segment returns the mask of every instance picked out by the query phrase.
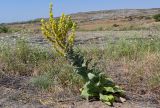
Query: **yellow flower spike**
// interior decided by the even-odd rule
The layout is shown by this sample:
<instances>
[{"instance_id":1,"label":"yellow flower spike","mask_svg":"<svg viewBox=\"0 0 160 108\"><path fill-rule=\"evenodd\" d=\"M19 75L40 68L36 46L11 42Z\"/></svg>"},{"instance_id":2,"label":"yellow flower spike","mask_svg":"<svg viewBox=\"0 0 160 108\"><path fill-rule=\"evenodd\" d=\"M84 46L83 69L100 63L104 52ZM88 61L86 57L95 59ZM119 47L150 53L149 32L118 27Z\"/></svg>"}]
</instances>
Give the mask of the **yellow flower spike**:
<instances>
[{"instance_id":1,"label":"yellow flower spike","mask_svg":"<svg viewBox=\"0 0 160 108\"><path fill-rule=\"evenodd\" d=\"M51 3L50 5L49 19L48 21L44 21L42 18L41 22L42 24L41 29L44 36L44 37L52 43L54 48L57 52L63 56L65 56L67 52L65 52L69 50L67 49L71 49L73 46L74 41L75 37L75 23L73 23L70 16L67 16L63 13L59 20L55 20L53 16L52 8L53 6Z\"/></svg>"},{"instance_id":2,"label":"yellow flower spike","mask_svg":"<svg viewBox=\"0 0 160 108\"><path fill-rule=\"evenodd\" d=\"M50 19L53 19L53 8L52 10L53 5L54 4L50 3Z\"/></svg>"}]
</instances>

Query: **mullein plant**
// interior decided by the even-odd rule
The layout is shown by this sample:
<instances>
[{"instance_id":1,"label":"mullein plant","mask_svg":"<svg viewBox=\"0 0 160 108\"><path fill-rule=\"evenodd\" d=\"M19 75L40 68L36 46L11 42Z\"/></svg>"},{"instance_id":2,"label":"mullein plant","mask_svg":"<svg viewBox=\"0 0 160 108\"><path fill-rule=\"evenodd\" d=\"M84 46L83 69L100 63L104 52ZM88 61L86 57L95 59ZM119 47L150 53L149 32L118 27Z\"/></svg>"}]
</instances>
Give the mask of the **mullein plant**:
<instances>
[{"instance_id":1,"label":"mullein plant","mask_svg":"<svg viewBox=\"0 0 160 108\"><path fill-rule=\"evenodd\" d=\"M84 56L82 55L80 51L74 50L75 32L76 27L76 23L72 21L70 16L67 16L64 14L63 13L59 20L54 19L53 13L52 10L53 5L51 3L50 5L50 16L48 21L46 21L42 19L41 22L42 24L41 29L44 36L48 41L52 43L53 47L61 56L65 57L74 68L74 71L78 74L83 78L85 83L83 87L80 89L81 93L81 96L89 100L93 98L99 99L100 100L109 105L112 105L114 101L123 97L124 95L124 91L112 81L112 79L105 76L100 70L95 67L97 66L92 66L92 68L89 68L89 66L90 60L86 60Z\"/></svg>"}]
</instances>

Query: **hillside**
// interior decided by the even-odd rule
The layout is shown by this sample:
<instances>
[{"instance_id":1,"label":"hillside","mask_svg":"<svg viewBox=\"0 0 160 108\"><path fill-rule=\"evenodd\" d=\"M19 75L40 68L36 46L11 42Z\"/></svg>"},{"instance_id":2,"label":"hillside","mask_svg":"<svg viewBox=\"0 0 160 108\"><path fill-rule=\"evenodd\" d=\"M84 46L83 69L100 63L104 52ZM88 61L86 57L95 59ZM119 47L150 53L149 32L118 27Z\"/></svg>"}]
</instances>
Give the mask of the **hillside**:
<instances>
[{"instance_id":1,"label":"hillside","mask_svg":"<svg viewBox=\"0 0 160 108\"><path fill-rule=\"evenodd\" d=\"M159 24L155 23L152 17L154 16L152 15L159 14L160 12L160 8L155 8L151 9L126 9L108 10L95 11L87 12L81 12L69 15L73 18L72 19L76 21L78 25L78 30L83 31L93 31L112 30L122 30L120 31L129 30L136 30L145 29L149 29L151 28L148 28L153 26L157 29L156 27L160 25ZM16 22L8 24L7 25L11 26L11 27L20 29L22 28L33 29L37 31L38 27L39 27L41 18L39 18L37 19L24 22Z\"/></svg>"},{"instance_id":2,"label":"hillside","mask_svg":"<svg viewBox=\"0 0 160 108\"><path fill-rule=\"evenodd\" d=\"M72 18L79 21L79 22L83 22L97 20L105 20L103 19L111 20L115 20L121 18L119 19L124 19L132 17L135 18L144 18L142 17L146 18L151 17L156 14L160 13L160 8L155 8L151 9L127 9L111 10L104 10L100 11L84 12L77 13L75 14L71 14Z\"/></svg>"}]
</instances>

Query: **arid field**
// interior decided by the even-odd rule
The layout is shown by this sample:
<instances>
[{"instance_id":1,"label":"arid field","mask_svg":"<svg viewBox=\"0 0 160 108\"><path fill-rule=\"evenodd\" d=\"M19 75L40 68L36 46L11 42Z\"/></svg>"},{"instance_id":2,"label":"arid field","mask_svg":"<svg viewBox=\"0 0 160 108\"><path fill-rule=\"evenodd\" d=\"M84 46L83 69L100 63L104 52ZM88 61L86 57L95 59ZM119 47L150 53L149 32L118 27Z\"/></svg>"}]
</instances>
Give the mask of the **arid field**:
<instances>
[{"instance_id":1,"label":"arid field","mask_svg":"<svg viewBox=\"0 0 160 108\"><path fill-rule=\"evenodd\" d=\"M153 18L153 15L160 13L160 9L146 9L142 10L119 10L101 11L84 13L72 14L71 16L77 23L78 27L76 32L75 49L81 49L81 53L88 59L92 59L91 65L95 64L105 75L111 77L115 83L125 90L125 94L126 102L122 103L118 102L114 103L113 108L160 108L160 23ZM19 22L7 24L1 24L0 26L5 26L0 33L0 104L0 108L112 108L99 101L94 101L89 102L80 97L80 89L84 83L81 77L74 73L73 67L69 65L67 60L56 53L52 46L43 36L40 29L41 24L39 19L26 22Z\"/></svg>"}]
</instances>

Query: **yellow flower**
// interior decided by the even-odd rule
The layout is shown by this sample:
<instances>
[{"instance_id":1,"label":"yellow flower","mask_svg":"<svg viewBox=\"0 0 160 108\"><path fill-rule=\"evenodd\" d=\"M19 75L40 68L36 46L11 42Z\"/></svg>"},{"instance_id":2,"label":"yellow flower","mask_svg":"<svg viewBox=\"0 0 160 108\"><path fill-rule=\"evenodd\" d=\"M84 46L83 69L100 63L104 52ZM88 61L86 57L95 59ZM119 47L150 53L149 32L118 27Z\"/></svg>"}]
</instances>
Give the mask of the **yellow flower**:
<instances>
[{"instance_id":1,"label":"yellow flower","mask_svg":"<svg viewBox=\"0 0 160 108\"><path fill-rule=\"evenodd\" d=\"M44 19L41 20L42 25L41 28L42 32L47 40L48 40L52 43L55 50L60 54L64 56L67 52L65 51L67 51L73 47L73 45L75 38L75 31L76 27L74 22L73 24L73 21L72 21L70 16L67 16L63 13L59 20L55 20L53 16L52 8L53 6L54 5L50 4L50 9L49 16L50 16L48 21L44 21ZM70 32L72 33L69 33Z\"/></svg>"}]
</instances>

